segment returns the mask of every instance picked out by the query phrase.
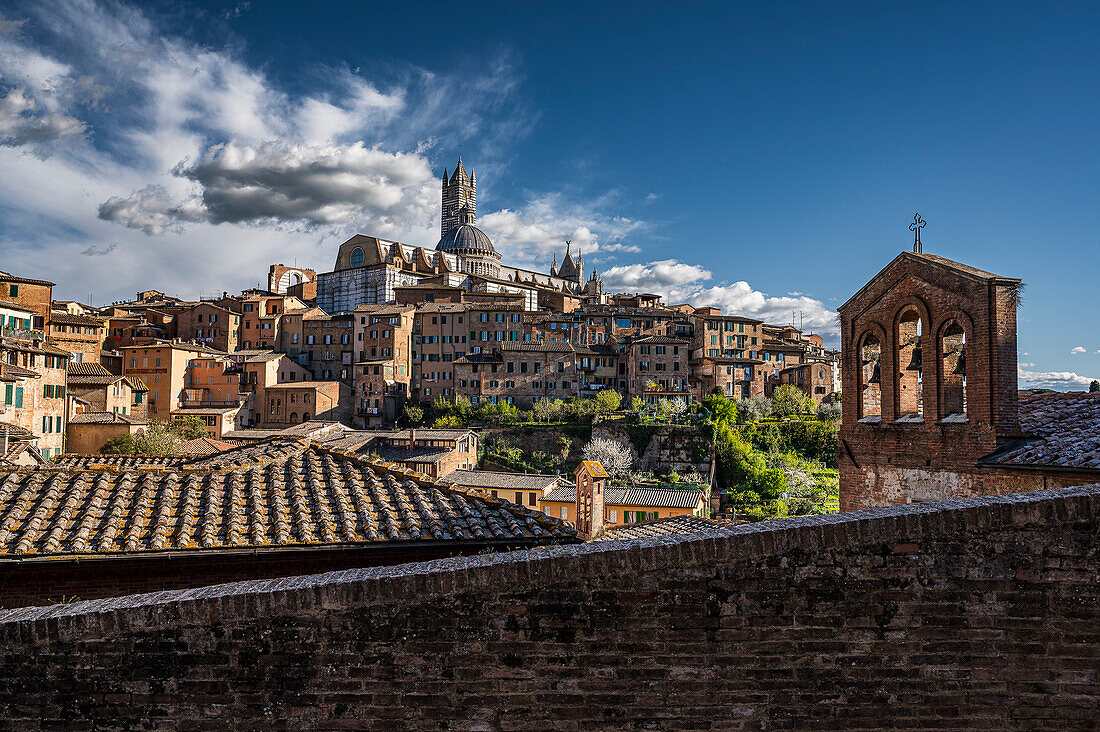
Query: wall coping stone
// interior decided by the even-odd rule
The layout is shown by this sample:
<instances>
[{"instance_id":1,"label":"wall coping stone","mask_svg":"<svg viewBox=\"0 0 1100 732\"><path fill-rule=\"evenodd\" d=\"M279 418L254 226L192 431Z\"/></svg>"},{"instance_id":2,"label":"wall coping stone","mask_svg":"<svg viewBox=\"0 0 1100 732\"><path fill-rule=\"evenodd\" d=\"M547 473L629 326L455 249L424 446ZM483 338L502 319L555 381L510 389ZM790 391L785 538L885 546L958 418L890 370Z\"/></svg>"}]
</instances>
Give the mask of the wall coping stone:
<instances>
[{"instance_id":1,"label":"wall coping stone","mask_svg":"<svg viewBox=\"0 0 1100 732\"><path fill-rule=\"evenodd\" d=\"M261 616L308 613L343 607L384 605L395 601L481 590L514 591L525 586L544 586L585 577L597 580L623 572L642 574L670 567L680 568L833 547L890 543L920 547L920 539L983 531L998 527L1072 522L1100 514L1100 483L1081 486L873 508L837 514L798 517L709 529L684 536L665 536L541 547L505 553L437 559L399 565L343 570L303 576L243 581L202 587L0 611L0 643L19 643L31 638L107 636L130 629L246 622Z\"/></svg>"}]
</instances>

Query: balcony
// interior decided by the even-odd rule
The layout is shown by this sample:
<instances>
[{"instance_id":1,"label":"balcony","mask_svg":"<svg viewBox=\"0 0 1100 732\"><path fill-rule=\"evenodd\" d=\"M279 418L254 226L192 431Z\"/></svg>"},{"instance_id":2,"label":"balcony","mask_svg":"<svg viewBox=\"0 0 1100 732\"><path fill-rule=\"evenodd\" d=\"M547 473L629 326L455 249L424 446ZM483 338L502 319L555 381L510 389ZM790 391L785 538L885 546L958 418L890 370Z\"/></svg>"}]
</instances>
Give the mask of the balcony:
<instances>
[{"instance_id":1,"label":"balcony","mask_svg":"<svg viewBox=\"0 0 1100 732\"><path fill-rule=\"evenodd\" d=\"M180 404L182 408L230 408L240 406L243 402L242 398L237 400L225 400L221 401L205 400L181 400Z\"/></svg>"}]
</instances>

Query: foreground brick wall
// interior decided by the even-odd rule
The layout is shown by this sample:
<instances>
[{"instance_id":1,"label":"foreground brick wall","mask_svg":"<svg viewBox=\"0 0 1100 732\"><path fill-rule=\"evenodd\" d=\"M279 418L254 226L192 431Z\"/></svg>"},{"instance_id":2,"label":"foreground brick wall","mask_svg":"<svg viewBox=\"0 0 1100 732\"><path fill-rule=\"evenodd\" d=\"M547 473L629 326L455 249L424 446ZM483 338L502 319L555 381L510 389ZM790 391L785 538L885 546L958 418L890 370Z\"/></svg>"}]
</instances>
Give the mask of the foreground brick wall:
<instances>
[{"instance_id":1,"label":"foreground brick wall","mask_svg":"<svg viewBox=\"0 0 1100 732\"><path fill-rule=\"evenodd\" d=\"M1095 729L1100 667L1100 485L862 511L738 527L679 542L668 538L556 548L165 593L0 614L0 729L633 729Z\"/></svg>"}]
</instances>

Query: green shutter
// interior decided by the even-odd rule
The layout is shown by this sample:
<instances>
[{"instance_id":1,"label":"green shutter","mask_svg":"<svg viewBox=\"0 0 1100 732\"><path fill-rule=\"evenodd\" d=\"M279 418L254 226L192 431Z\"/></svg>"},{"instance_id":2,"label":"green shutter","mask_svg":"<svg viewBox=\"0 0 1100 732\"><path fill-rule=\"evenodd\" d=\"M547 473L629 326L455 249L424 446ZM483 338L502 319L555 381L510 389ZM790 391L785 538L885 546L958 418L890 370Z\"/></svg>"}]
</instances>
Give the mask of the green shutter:
<instances>
[{"instance_id":1,"label":"green shutter","mask_svg":"<svg viewBox=\"0 0 1100 732\"><path fill-rule=\"evenodd\" d=\"M15 387L14 402L14 406L17 408L23 408L23 400L24 392L23 387Z\"/></svg>"},{"instance_id":2,"label":"green shutter","mask_svg":"<svg viewBox=\"0 0 1100 732\"><path fill-rule=\"evenodd\" d=\"M13 402L13 385L9 384L5 386L5 399L4 403L7 405L11 405Z\"/></svg>"}]
</instances>

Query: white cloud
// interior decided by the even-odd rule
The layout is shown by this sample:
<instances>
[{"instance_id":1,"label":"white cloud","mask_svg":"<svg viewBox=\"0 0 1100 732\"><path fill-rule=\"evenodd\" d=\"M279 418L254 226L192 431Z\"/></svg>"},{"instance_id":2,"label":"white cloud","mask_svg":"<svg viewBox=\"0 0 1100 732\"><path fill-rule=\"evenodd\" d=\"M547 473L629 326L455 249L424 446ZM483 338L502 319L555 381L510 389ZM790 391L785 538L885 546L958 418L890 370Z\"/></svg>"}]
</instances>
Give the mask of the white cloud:
<instances>
[{"instance_id":1,"label":"white cloud","mask_svg":"<svg viewBox=\"0 0 1100 732\"><path fill-rule=\"evenodd\" d=\"M1039 388L1052 389L1058 391L1076 391L1087 390L1094 377L1083 376L1074 372L1052 371L1048 372L1032 371L1024 368L1025 364L1020 364L1018 371L1019 388Z\"/></svg>"},{"instance_id":2,"label":"white cloud","mask_svg":"<svg viewBox=\"0 0 1100 732\"><path fill-rule=\"evenodd\" d=\"M41 150L44 145L64 138L78 136L84 132L85 126L83 122L70 116L56 112L42 113L37 102L33 98L29 97L24 89L16 88L9 91L7 95L0 98L0 146L12 147L31 146Z\"/></svg>"},{"instance_id":3,"label":"white cloud","mask_svg":"<svg viewBox=\"0 0 1100 732\"><path fill-rule=\"evenodd\" d=\"M1082 346L1075 346L1070 351L1071 354L1082 354L1087 352L1086 348Z\"/></svg>"},{"instance_id":4,"label":"white cloud","mask_svg":"<svg viewBox=\"0 0 1100 732\"><path fill-rule=\"evenodd\" d=\"M234 51L196 44L162 32L141 6L95 0L47 0L22 6L26 18L0 19L0 205L13 213L0 222L0 258L18 257L26 271L58 281L57 294L95 282L99 301L121 298L147 286L185 295L257 285L270 262L294 260L326 270L338 242L355 231L432 247L438 237L439 189L431 154L440 140L474 142L483 182L535 120L516 93L519 77L506 55L442 74L412 67L389 69L384 81L366 79L347 67L302 69L309 92L289 94L260 68L249 65ZM511 263L545 269L568 238L585 256L639 251L625 238L645 225L615 214L618 204L606 197L578 203L561 193L530 193L522 206L493 212L484 205L492 191L478 190L483 204L479 221ZM49 159L38 153L43 144L52 145Z\"/></svg>"},{"instance_id":5,"label":"white cloud","mask_svg":"<svg viewBox=\"0 0 1100 732\"><path fill-rule=\"evenodd\" d=\"M633 291L651 291L664 296L671 303L688 302L695 306L716 306L724 312L759 319L771 324L801 323L804 330L816 332L830 337L834 342L839 333L837 315L820 301L805 295L793 296L770 296L753 288L746 281L708 286L703 284L713 279L712 273L703 267L669 259L640 264L623 265L612 268L603 273L606 288Z\"/></svg>"},{"instance_id":6,"label":"white cloud","mask_svg":"<svg viewBox=\"0 0 1100 732\"><path fill-rule=\"evenodd\" d=\"M553 256L557 254L560 260L566 249L565 242L570 241L573 255L581 254L589 258L585 267L591 266L593 255L599 254L640 251L639 247L623 242L624 238L645 228L645 222L608 214L605 210L613 204L606 198L582 204L567 202L560 193L531 195L521 211L507 209L478 216L477 225L489 235L496 248L504 254L510 263L547 269Z\"/></svg>"}]
</instances>

